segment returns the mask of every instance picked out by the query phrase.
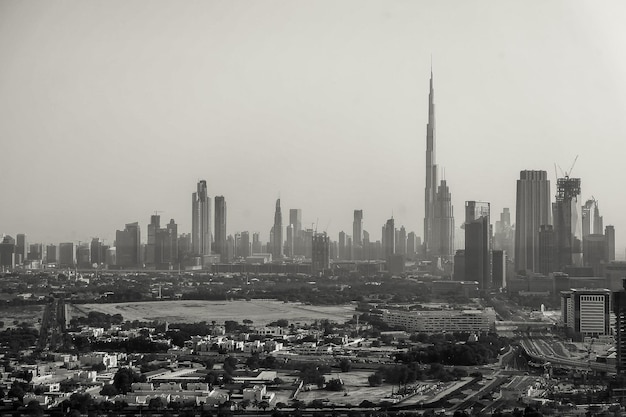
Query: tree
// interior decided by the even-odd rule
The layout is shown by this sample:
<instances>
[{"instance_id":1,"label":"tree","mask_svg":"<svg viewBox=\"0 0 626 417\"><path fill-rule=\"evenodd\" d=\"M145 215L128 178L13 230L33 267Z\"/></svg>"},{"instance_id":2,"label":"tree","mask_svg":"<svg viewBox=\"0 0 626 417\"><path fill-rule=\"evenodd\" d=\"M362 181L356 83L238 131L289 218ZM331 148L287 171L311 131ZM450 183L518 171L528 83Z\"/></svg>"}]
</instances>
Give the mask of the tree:
<instances>
[{"instance_id":1,"label":"tree","mask_svg":"<svg viewBox=\"0 0 626 417\"><path fill-rule=\"evenodd\" d=\"M380 386L382 385L383 379L379 372L373 374L368 377L368 381L369 385L373 387Z\"/></svg>"},{"instance_id":2,"label":"tree","mask_svg":"<svg viewBox=\"0 0 626 417\"><path fill-rule=\"evenodd\" d=\"M240 406L243 410L244 410L250 406L251 405L251 401L249 399L245 399L241 401Z\"/></svg>"},{"instance_id":3,"label":"tree","mask_svg":"<svg viewBox=\"0 0 626 417\"><path fill-rule=\"evenodd\" d=\"M105 384L99 394L105 396L110 397L118 395L118 391L116 387L112 384Z\"/></svg>"},{"instance_id":4,"label":"tree","mask_svg":"<svg viewBox=\"0 0 626 417\"><path fill-rule=\"evenodd\" d=\"M39 417L44 415L44 411L38 401L34 400L32 400L27 404L26 409L26 413L28 416Z\"/></svg>"},{"instance_id":5,"label":"tree","mask_svg":"<svg viewBox=\"0 0 626 417\"><path fill-rule=\"evenodd\" d=\"M264 412L270 406L268 402L264 400L260 402L259 403L258 407L262 409Z\"/></svg>"},{"instance_id":6,"label":"tree","mask_svg":"<svg viewBox=\"0 0 626 417\"><path fill-rule=\"evenodd\" d=\"M339 366L342 372L349 372L351 369L352 368L352 364L350 360L346 358L341 359Z\"/></svg>"},{"instance_id":7,"label":"tree","mask_svg":"<svg viewBox=\"0 0 626 417\"><path fill-rule=\"evenodd\" d=\"M326 383L325 389L329 391L339 391L343 390L343 383L340 379L334 378L336 379L332 379Z\"/></svg>"},{"instance_id":8,"label":"tree","mask_svg":"<svg viewBox=\"0 0 626 417\"><path fill-rule=\"evenodd\" d=\"M116 373L113 380L113 384L119 393L125 394L131 390L132 383L141 381L141 376L133 371L129 368L120 368Z\"/></svg>"},{"instance_id":9,"label":"tree","mask_svg":"<svg viewBox=\"0 0 626 417\"><path fill-rule=\"evenodd\" d=\"M163 398L159 397L155 397L155 398L150 399L148 406L151 410L160 410L165 409L167 405L165 400Z\"/></svg>"}]
</instances>

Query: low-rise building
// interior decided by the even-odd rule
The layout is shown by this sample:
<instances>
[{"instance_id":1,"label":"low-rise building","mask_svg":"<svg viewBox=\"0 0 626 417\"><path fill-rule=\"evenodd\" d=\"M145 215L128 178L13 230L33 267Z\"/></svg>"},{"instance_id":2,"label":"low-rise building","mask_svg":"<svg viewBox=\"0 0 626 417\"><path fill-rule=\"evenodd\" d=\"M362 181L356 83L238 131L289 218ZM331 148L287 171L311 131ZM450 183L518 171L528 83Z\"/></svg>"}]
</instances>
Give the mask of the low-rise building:
<instances>
[{"instance_id":1,"label":"low-rise building","mask_svg":"<svg viewBox=\"0 0 626 417\"><path fill-rule=\"evenodd\" d=\"M412 332L436 333L445 332L484 332L492 330L495 324L496 314L494 308L486 308L482 310L426 310L412 311L404 310L383 310L382 318L385 323L395 327L400 327Z\"/></svg>"}]
</instances>

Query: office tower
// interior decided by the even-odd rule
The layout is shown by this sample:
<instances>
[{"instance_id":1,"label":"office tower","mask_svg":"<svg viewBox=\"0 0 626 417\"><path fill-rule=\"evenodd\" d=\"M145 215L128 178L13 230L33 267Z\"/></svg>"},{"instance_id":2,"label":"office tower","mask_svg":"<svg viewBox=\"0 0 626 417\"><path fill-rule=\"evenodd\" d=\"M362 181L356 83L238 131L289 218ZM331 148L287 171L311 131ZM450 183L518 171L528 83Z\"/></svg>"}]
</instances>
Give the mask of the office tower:
<instances>
[{"instance_id":1,"label":"office tower","mask_svg":"<svg viewBox=\"0 0 626 417\"><path fill-rule=\"evenodd\" d=\"M409 232L407 236L407 253L408 257L414 257L417 253L418 249L417 242L417 237L415 233L416 232Z\"/></svg>"},{"instance_id":2,"label":"office tower","mask_svg":"<svg viewBox=\"0 0 626 417\"><path fill-rule=\"evenodd\" d=\"M235 239L232 235L228 235L226 239L225 253L226 251L225 258L229 260L230 260L234 259L235 255L235 245L236 247Z\"/></svg>"},{"instance_id":3,"label":"office tower","mask_svg":"<svg viewBox=\"0 0 626 417\"><path fill-rule=\"evenodd\" d=\"M117 264L117 251L115 247L111 247L107 249L105 257L105 263L107 267L116 266Z\"/></svg>"},{"instance_id":4,"label":"office tower","mask_svg":"<svg viewBox=\"0 0 626 417\"><path fill-rule=\"evenodd\" d=\"M145 260L147 265L154 265L156 262L156 256L157 234L160 229L160 216L155 214L156 215L151 215L151 219L150 223L147 228L147 237L146 256Z\"/></svg>"},{"instance_id":5,"label":"office tower","mask_svg":"<svg viewBox=\"0 0 626 417\"><path fill-rule=\"evenodd\" d=\"M578 335L585 337L596 337L610 334L610 312L611 292L607 289L571 289L570 291L561 291L561 303L562 321L568 329Z\"/></svg>"},{"instance_id":6,"label":"office tower","mask_svg":"<svg viewBox=\"0 0 626 417\"><path fill-rule=\"evenodd\" d=\"M395 235L395 223L393 218L387 220L386 224L383 227L383 242L385 259L387 259L392 255L396 254L396 249L395 242L396 244Z\"/></svg>"},{"instance_id":7,"label":"office tower","mask_svg":"<svg viewBox=\"0 0 626 417\"><path fill-rule=\"evenodd\" d=\"M312 237L312 274L320 274L330 269L330 241L326 233L315 233Z\"/></svg>"},{"instance_id":8,"label":"office tower","mask_svg":"<svg viewBox=\"0 0 626 417\"><path fill-rule=\"evenodd\" d=\"M134 222L125 225L124 231L116 230L116 265L125 268L137 268L141 267L141 251L140 228L138 223Z\"/></svg>"},{"instance_id":9,"label":"office tower","mask_svg":"<svg viewBox=\"0 0 626 417\"><path fill-rule=\"evenodd\" d=\"M603 219L599 212L598 204L596 200L592 198L592 199L586 201L582 208L582 234L583 238L588 235L593 234L603 234Z\"/></svg>"},{"instance_id":10,"label":"office tower","mask_svg":"<svg viewBox=\"0 0 626 417\"><path fill-rule=\"evenodd\" d=\"M493 245L495 250L502 250L506 252L507 258L514 253L514 239L515 237L514 230L511 224L510 217L510 209L505 207L500 215L500 220L496 221L495 224L494 240Z\"/></svg>"},{"instance_id":11,"label":"office tower","mask_svg":"<svg viewBox=\"0 0 626 417\"><path fill-rule=\"evenodd\" d=\"M72 242L65 243L59 243L59 252L58 261L59 267L64 268L71 268L75 267L77 263L76 254L76 245Z\"/></svg>"},{"instance_id":12,"label":"office tower","mask_svg":"<svg viewBox=\"0 0 626 417\"><path fill-rule=\"evenodd\" d=\"M273 249L272 254L274 259L279 259L283 257L283 239L282 220L282 216L280 203L280 199L276 199L276 204L273 231Z\"/></svg>"},{"instance_id":13,"label":"office tower","mask_svg":"<svg viewBox=\"0 0 626 417\"><path fill-rule=\"evenodd\" d=\"M538 171L526 170L520 172L520 178L517 182L516 213L515 240L515 254L514 258L516 271L526 270L531 271L538 271L538 233L541 225L552 225L550 209L550 185L546 171Z\"/></svg>"},{"instance_id":14,"label":"office tower","mask_svg":"<svg viewBox=\"0 0 626 417\"><path fill-rule=\"evenodd\" d=\"M554 227L551 225L540 225L539 237L538 268L537 272L546 275L550 273L558 271L557 260L557 256Z\"/></svg>"},{"instance_id":15,"label":"office tower","mask_svg":"<svg viewBox=\"0 0 626 417\"><path fill-rule=\"evenodd\" d=\"M285 241L286 256L290 258L294 256L294 248L295 236L294 228L293 224L289 224L286 229L286 243Z\"/></svg>"},{"instance_id":16,"label":"office tower","mask_svg":"<svg viewBox=\"0 0 626 417\"><path fill-rule=\"evenodd\" d=\"M578 267L583 265L582 240L582 220L579 213L580 207L579 198L581 189L580 187L580 178L571 178L567 177L557 179L557 190L556 201L553 205L553 214L555 233L555 242L557 253L557 266L562 271L569 266L574 266Z\"/></svg>"},{"instance_id":17,"label":"office tower","mask_svg":"<svg viewBox=\"0 0 626 417\"><path fill-rule=\"evenodd\" d=\"M39 243L35 244L29 244L28 260L35 261L39 261L43 259L43 245Z\"/></svg>"},{"instance_id":18,"label":"office tower","mask_svg":"<svg viewBox=\"0 0 626 417\"><path fill-rule=\"evenodd\" d=\"M347 258L347 235L345 232L341 231L340 233L339 231L338 246L338 259L341 260L346 260Z\"/></svg>"},{"instance_id":19,"label":"office tower","mask_svg":"<svg viewBox=\"0 0 626 417\"><path fill-rule=\"evenodd\" d=\"M257 231L253 233L252 250L252 254L255 254L262 253L262 244L260 240L260 235Z\"/></svg>"},{"instance_id":20,"label":"office tower","mask_svg":"<svg viewBox=\"0 0 626 417\"><path fill-rule=\"evenodd\" d=\"M608 224L605 228L606 247L607 253L605 259L609 262L615 260L615 231L614 226Z\"/></svg>"},{"instance_id":21,"label":"office tower","mask_svg":"<svg viewBox=\"0 0 626 417\"><path fill-rule=\"evenodd\" d=\"M27 239L25 234L16 234L15 259L15 264L23 264L27 258L28 252L28 246Z\"/></svg>"},{"instance_id":22,"label":"office tower","mask_svg":"<svg viewBox=\"0 0 626 417\"><path fill-rule=\"evenodd\" d=\"M177 264L179 262L178 231L177 225L174 219L170 219L170 222L166 226L168 233L168 239L166 249L167 257L165 260L173 264Z\"/></svg>"},{"instance_id":23,"label":"office tower","mask_svg":"<svg viewBox=\"0 0 626 417\"><path fill-rule=\"evenodd\" d=\"M205 180L200 180L197 185L197 192L192 193L192 250L194 255L211 255L211 242L212 238L211 227L211 200L207 193L207 186ZM118 252L118 263L120 256Z\"/></svg>"},{"instance_id":24,"label":"office tower","mask_svg":"<svg viewBox=\"0 0 626 417\"><path fill-rule=\"evenodd\" d=\"M79 242L77 249L77 264L79 268L84 269L91 268L92 264L91 259L91 248L89 242Z\"/></svg>"},{"instance_id":25,"label":"office tower","mask_svg":"<svg viewBox=\"0 0 626 417\"><path fill-rule=\"evenodd\" d=\"M486 202L467 201L465 207L465 280L478 281L480 290L488 290L491 286L491 246L490 223L490 204Z\"/></svg>"},{"instance_id":26,"label":"office tower","mask_svg":"<svg viewBox=\"0 0 626 417\"><path fill-rule=\"evenodd\" d=\"M437 256L441 256L448 259L452 257L454 253L454 226L453 207L451 201L451 195L446 180L442 180L438 188L435 198L434 213L432 233L432 243L429 244L430 254Z\"/></svg>"},{"instance_id":27,"label":"office tower","mask_svg":"<svg viewBox=\"0 0 626 417\"><path fill-rule=\"evenodd\" d=\"M426 167L425 204L424 233L424 245L426 254L430 254L432 244L435 213L435 204L437 189L436 141L435 132L435 112L434 97L433 74L431 69L428 110L428 119L426 135Z\"/></svg>"},{"instance_id":28,"label":"office tower","mask_svg":"<svg viewBox=\"0 0 626 417\"><path fill-rule=\"evenodd\" d=\"M500 288L504 288L506 285L506 253L502 250L492 250L492 287L497 289Z\"/></svg>"},{"instance_id":29,"label":"office tower","mask_svg":"<svg viewBox=\"0 0 626 417\"><path fill-rule=\"evenodd\" d=\"M223 248L226 243L227 229L227 208L225 200L223 196L216 196L214 200L215 219L215 223L214 227L215 231L215 240L216 252L220 254L221 262L227 262Z\"/></svg>"},{"instance_id":30,"label":"office tower","mask_svg":"<svg viewBox=\"0 0 626 417\"><path fill-rule=\"evenodd\" d=\"M397 233L396 238L396 253L404 255L408 254L407 253L407 237L406 230L404 226L401 226L400 230Z\"/></svg>"},{"instance_id":31,"label":"office tower","mask_svg":"<svg viewBox=\"0 0 626 417\"><path fill-rule=\"evenodd\" d=\"M154 264L157 269L171 270L174 265L178 263L178 249L177 226L173 218L170 221L165 228L159 228L157 231L155 246L155 251Z\"/></svg>"},{"instance_id":32,"label":"office tower","mask_svg":"<svg viewBox=\"0 0 626 417\"><path fill-rule=\"evenodd\" d=\"M348 235L346 238L346 259L349 260L353 260L353 244L352 237Z\"/></svg>"},{"instance_id":33,"label":"office tower","mask_svg":"<svg viewBox=\"0 0 626 417\"><path fill-rule=\"evenodd\" d=\"M250 256L251 256L251 248L250 235L248 231L245 231L241 233L240 245L240 249L239 252L241 257L246 258Z\"/></svg>"},{"instance_id":34,"label":"office tower","mask_svg":"<svg viewBox=\"0 0 626 417\"><path fill-rule=\"evenodd\" d=\"M363 216L363 210L354 210L353 227L353 244L356 246L362 246L363 244L362 222Z\"/></svg>"},{"instance_id":35,"label":"office tower","mask_svg":"<svg viewBox=\"0 0 626 417\"><path fill-rule=\"evenodd\" d=\"M192 255L193 250L192 239L191 234L187 233L182 233L178 238L178 258L179 262L187 258Z\"/></svg>"},{"instance_id":36,"label":"office tower","mask_svg":"<svg viewBox=\"0 0 626 417\"><path fill-rule=\"evenodd\" d=\"M105 263L105 253L103 250L103 242L98 238L93 238L90 244L91 262L93 264L101 265Z\"/></svg>"},{"instance_id":37,"label":"office tower","mask_svg":"<svg viewBox=\"0 0 626 417\"><path fill-rule=\"evenodd\" d=\"M53 244L51 244L46 246L46 263L56 263L57 261L57 246Z\"/></svg>"},{"instance_id":38,"label":"office tower","mask_svg":"<svg viewBox=\"0 0 626 417\"><path fill-rule=\"evenodd\" d=\"M465 281L465 250L456 250L454 258L454 264L453 281Z\"/></svg>"},{"instance_id":39,"label":"office tower","mask_svg":"<svg viewBox=\"0 0 626 417\"><path fill-rule=\"evenodd\" d=\"M3 237L2 241L0 243L0 267L4 269L5 268L15 268L16 248L15 240L11 237L7 235Z\"/></svg>"},{"instance_id":40,"label":"office tower","mask_svg":"<svg viewBox=\"0 0 626 417\"><path fill-rule=\"evenodd\" d=\"M618 375L623 375L626 371L626 279L623 279L621 289L612 293L612 300L613 312L616 316L616 320L614 328L615 333L616 355L616 369Z\"/></svg>"},{"instance_id":41,"label":"office tower","mask_svg":"<svg viewBox=\"0 0 626 417\"><path fill-rule=\"evenodd\" d=\"M584 266L593 267L594 277L600 277L601 264L607 262L607 247L606 249L607 241L603 234L589 234L583 237L583 254Z\"/></svg>"},{"instance_id":42,"label":"office tower","mask_svg":"<svg viewBox=\"0 0 626 417\"><path fill-rule=\"evenodd\" d=\"M313 229L306 229L301 232L302 236L303 244L304 255L306 259L311 259L312 255L312 241L314 233Z\"/></svg>"},{"instance_id":43,"label":"office tower","mask_svg":"<svg viewBox=\"0 0 626 417\"><path fill-rule=\"evenodd\" d=\"M293 249L293 256L305 256L305 251L304 246L305 246L302 234L302 209L290 209L289 214L289 224L293 225L294 230L293 233L294 246Z\"/></svg>"}]
</instances>

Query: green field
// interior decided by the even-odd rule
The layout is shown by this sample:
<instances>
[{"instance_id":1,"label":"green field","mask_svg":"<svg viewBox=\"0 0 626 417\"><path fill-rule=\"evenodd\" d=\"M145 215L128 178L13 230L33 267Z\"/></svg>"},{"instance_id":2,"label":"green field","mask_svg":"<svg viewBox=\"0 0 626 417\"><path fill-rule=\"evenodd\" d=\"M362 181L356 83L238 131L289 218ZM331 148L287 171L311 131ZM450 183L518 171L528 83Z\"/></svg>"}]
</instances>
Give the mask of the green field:
<instances>
[{"instance_id":1,"label":"green field","mask_svg":"<svg viewBox=\"0 0 626 417\"><path fill-rule=\"evenodd\" d=\"M18 323L27 322L36 328L40 328L40 321L42 318L45 305L41 304L39 305L11 306L3 306L0 310L0 321L4 322L4 329L15 326L14 322L17 321Z\"/></svg>"},{"instance_id":2,"label":"green field","mask_svg":"<svg viewBox=\"0 0 626 417\"><path fill-rule=\"evenodd\" d=\"M86 314L91 311L96 311L109 314L121 314L125 320L154 321L167 321L171 323L182 322L192 323L201 321L223 323L226 319L241 322L245 319L252 320L255 325L263 325L281 319L286 319L291 323L309 323L315 320L327 319L338 322L343 322L351 318L355 313L355 306L350 304L335 306L317 306L298 303L286 303L270 300L228 301L181 300L177 301L168 301L141 302L96 304L80 304L72 308L72 316Z\"/></svg>"}]
</instances>

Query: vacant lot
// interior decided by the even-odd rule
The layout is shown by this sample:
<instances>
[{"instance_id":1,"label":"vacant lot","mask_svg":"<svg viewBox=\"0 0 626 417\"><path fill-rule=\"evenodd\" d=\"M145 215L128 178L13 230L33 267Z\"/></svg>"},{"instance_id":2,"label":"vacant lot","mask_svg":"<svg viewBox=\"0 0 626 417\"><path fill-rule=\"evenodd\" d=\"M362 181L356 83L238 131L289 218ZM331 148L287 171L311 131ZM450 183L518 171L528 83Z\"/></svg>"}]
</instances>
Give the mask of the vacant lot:
<instances>
[{"instance_id":1,"label":"vacant lot","mask_svg":"<svg viewBox=\"0 0 626 417\"><path fill-rule=\"evenodd\" d=\"M397 391L397 387L386 384L379 387L370 387L367 378L374 372L368 371L352 371L343 373L342 372L325 375L326 381L333 379L341 379L344 384L344 391L334 392L323 390L314 389L310 391L301 391L297 398L307 404L316 399L327 399L329 404L358 406L362 401L367 400L376 403L380 402L384 397L390 395L394 387Z\"/></svg>"},{"instance_id":2,"label":"vacant lot","mask_svg":"<svg viewBox=\"0 0 626 417\"><path fill-rule=\"evenodd\" d=\"M44 305L9 306L3 306L0 309L0 321L4 322L4 329L15 326L14 322L23 323L21 322L26 322L32 325L36 328L40 328L40 321L43 315Z\"/></svg>"},{"instance_id":3,"label":"vacant lot","mask_svg":"<svg viewBox=\"0 0 626 417\"><path fill-rule=\"evenodd\" d=\"M164 301L102 304L83 304L73 307L72 315L86 314L91 311L96 311L109 314L120 314L127 320L153 321L151 320L167 321L171 323L182 322L190 323L204 321L222 323L226 320L233 320L241 322L245 319L253 320L254 324L261 325L281 319L286 319L291 323L309 323L315 320L326 319L333 321L342 322L351 318L355 312L353 305L328 306L320 306L306 305L299 303L286 303L270 300L226 301L179 300L181 301Z\"/></svg>"}]
</instances>

